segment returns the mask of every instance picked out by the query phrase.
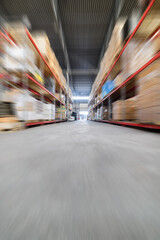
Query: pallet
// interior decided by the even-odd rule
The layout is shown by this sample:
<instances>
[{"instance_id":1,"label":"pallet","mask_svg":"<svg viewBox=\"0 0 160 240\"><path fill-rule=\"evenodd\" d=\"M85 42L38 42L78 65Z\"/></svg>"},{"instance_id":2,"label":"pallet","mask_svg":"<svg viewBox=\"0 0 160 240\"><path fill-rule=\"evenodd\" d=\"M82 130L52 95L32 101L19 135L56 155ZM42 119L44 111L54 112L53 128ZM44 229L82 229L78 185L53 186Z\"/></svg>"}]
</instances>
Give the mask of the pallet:
<instances>
[{"instance_id":1,"label":"pallet","mask_svg":"<svg viewBox=\"0 0 160 240\"><path fill-rule=\"evenodd\" d=\"M0 131L16 131L24 129L24 123L19 121L17 118L13 116L14 117L8 117L0 118Z\"/></svg>"},{"instance_id":2,"label":"pallet","mask_svg":"<svg viewBox=\"0 0 160 240\"><path fill-rule=\"evenodd\" d=\"M146 120L140 121L139 119L138 123L145 124L156 125L160 125L160 121L146 121L148 120L144 121Z\"/></svg>"},{"instance_id":3,"label":"pallet","mask_svg":"<svg viewBox=\"0 0 160 240\"><path fill-rule=\"evenodd\" d=\"M25 121L28 123L41 122L45 122L43 121L47 122L45 121L51 121L55 119L36 119L34 120L29 120Z\"/></svg>"}]
</instances>

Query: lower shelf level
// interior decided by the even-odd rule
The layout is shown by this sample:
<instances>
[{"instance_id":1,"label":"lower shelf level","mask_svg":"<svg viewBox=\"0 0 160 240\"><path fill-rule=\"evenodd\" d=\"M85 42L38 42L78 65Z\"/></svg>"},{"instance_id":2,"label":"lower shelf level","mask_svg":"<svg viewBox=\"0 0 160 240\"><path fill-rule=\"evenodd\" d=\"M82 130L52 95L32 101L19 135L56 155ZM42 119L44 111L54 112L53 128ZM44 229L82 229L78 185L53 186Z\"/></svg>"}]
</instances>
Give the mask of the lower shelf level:
<instances>
[{"instance_id":1,"label":"lower shelf level","mask_svg":"<svg viewBox=\"0 0 160 240\"><path fill-rule=\"evenodd\" d=\"M49 121L35 122L29 122L24 125L27 127L41 125L49 124L54 123L64 122L67 120L51 120L53 121Z\"/></svg>"},{"instance_id":2,"label":"lower shelf level","mask_svg":"<svg viewBox=\"0 0 160 240\"><path fill-rule=\"evenodd\" d=\"M107 123L120 125L127 126L137 127L142 128L153 129L160 130L160 125L145 124L133 122L124 122L118 121L102 120L92 120L98 122L102 122Z\"/></svg>"}]
</instances>

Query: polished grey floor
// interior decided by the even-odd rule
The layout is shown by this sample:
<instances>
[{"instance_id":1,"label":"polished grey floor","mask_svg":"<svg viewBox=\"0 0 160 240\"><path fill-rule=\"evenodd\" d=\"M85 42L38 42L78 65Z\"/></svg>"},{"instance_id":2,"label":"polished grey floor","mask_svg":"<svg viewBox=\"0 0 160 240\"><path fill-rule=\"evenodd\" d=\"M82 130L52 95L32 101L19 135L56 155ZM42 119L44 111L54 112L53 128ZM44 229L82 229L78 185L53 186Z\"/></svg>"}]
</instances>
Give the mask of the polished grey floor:
<instances>
[{"instance_id":1,"label":"polished grey floor","mask_svg":"<svg viewBox=\"0 0 160 240\"><path fill-rule=\"evenodd\" d=\"M0 151L1 155L0 162L0 240L160 240L160 135L156 133L101 123L89 122L75 122L71 123L61 123L33 128L22 131L10 133L8 132L0 133Z\"/></svg>"}]
</instances>

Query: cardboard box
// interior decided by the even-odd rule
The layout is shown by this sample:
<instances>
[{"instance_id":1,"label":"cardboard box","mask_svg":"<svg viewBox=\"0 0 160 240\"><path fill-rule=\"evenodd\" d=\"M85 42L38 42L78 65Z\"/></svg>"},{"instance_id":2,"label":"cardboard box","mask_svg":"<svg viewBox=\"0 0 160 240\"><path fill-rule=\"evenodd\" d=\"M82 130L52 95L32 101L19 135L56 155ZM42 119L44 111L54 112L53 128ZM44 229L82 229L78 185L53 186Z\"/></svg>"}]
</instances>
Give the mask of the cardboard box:
<instances>
[{"instance_id":1,"label":"cardboard box","mask_svg":"<svg viewBox=\"0 0 160 240\"><path fill-rule=\"evenodd\" d=\"M160 113L160 71L159 73L160 61L158 60L157 60L148 67L137 76L138 86L138 93L137 112L137 117L140 122L146 122L156 124L160 124L160 117L159 119Z\"/></svg>"},{"instance_id":2,"label":"cardboard box","mask_svg":"<svg viewBox=\"0 0 160 240\"><path fill-rule=\"evenodd\" d=\"M142 79L148 75L150 75L147 77L151 77L149 78L160 75L160 59L158 59L155 61L146 68L141 72L137 75L137 79Z\"/></svg>"},{"instance_id":3,"label":"cardboard box","mask_svg":"<svg viewBox=\"0 0 160 240\"><path fill-rule=\"evenodd\" d=\"M55 115L55 119L60 120L62 119L63 120L67 119L66 118L66 114L64 113L57 113L56 111Z\"/></svg>"},{"instance_id":4,"label":"cardboard box","mask_svg":"<svg viewBox=\"0 0 160 240\"><path fill-rule=\"evenodd\" d=\"M112 33L112 35L106 51L101 61L100 68L96 78L93 84L90 96L92 99L92 97L99 87L105 78L109 70L113 64L118 54L122 48L123 44L123 29L126 19L124 18L122 18L117 21L117 22ZM111 74L110 79L112 81L121 70L121 59L120 59L115 66ZM103 95L102 98L104 95L103 93Z\"/></svg>"},{"instance_id":5,"label":"cardboard box","mask_svg":"<svg viewBox=\"0 0 160 240\"><path fill-rule=\"evenodd\" d=\"M32 33L32 37L34 41L41 53L45 59L49 61L51 54L52 54L51 49L50 43L47 35L44 31L35 31L33 32Z\"/></svg>"},{"instance_id":6,"label":"cardboard box","mask_svg":"<svg viewBox=\"0 0 160 240\"><path fill-rule=\"evenodd\" d=\"M36 99L28 94L28 92L23 91L15 89L10 89L12 90L5 91L3 95L3 99L2 100L6 102L11 102L13 103L14 113L18 118L20 120L26 121L33 120L48 120L55 119L55 108L54 104L50 104L44 103Z\"/></svg>"},{"instance_id":7,"label":"cardboard box","mask_svg":"<svg viewBox=\"0 0 160 240\"><path fill-rule=\"evenodd\" d=\"M137 99L136 97L132 97L134 98L130 98L125 100L119 100L113 103L112 106L112 116L113 120L135 120L137 118L136 113L136 105Z\"/></svg>"},{"instance_id":8,"label":"cardboard box","mask_svg":"<svg viewBox=\"0 0 160 240\"><path fill-rule=\"evenodd\" d=\"M25 27L27 27L20 21L16 21L12 22L6 22L4 26L5 29L8 33L14 40L18 45L25 46L29 43L29 39L25 31Z\"/></svg>"},{"instance_id":9,"label":"cardboard box","mask_svg":"<svg viewBox=\"0 0 160 240\"><path fill-rule=\"evenodd\" d=\"M62 113L60 112L65 113L66 111L66 110L65 106L63 106L60 108L61 107L56 108L56 112L58 113Z\"/></svg>"},{"instance_id":10,"label":"cardboard box","mask_svg":"<svg viewBox=\"0 0 160 240\"><path fill-rule=\"evenodd\" d=\"M102 107L101 105L100 110L100 116L102 120L107 120L108 118L108 107L104 106Z\"/></svg>"}]
</instances>

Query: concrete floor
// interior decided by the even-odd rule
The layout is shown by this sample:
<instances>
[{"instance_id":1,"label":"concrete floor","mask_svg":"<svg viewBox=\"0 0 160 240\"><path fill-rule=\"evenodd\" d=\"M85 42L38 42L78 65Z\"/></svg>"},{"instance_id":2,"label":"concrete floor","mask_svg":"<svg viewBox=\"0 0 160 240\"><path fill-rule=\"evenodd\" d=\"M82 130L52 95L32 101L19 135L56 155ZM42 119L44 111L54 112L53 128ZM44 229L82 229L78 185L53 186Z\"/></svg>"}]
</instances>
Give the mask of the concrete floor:
<instances>
[{"instance_id":1,"label":"concrete floor","mask_svg":"<svg viewBox=\"0 0 160 240\"><path fill-rule=\"evenodd\" d=\"M100 123L90 122L74 122L72 123L63 123L43 126L12 133L6 132L0 134L0 150L1 154L0 165L0 240L160 240L160 135L156 133L147 132L140 130Z\"/></svg>"}]
</instances>

